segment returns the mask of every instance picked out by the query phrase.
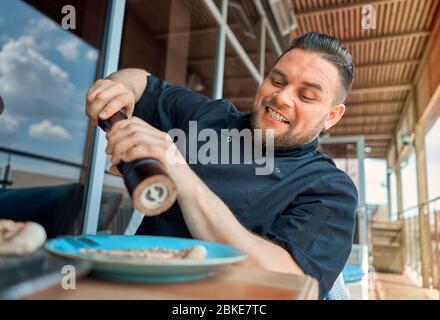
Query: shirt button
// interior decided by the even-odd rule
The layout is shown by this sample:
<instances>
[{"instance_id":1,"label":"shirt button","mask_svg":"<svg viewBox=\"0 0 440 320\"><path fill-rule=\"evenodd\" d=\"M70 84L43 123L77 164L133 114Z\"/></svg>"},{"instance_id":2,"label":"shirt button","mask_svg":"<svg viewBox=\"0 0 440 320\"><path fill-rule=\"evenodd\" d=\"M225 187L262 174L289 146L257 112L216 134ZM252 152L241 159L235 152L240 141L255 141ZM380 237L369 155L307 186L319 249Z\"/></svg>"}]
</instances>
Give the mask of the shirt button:
<instances>
[{"instance_id":1,"label":"shirt button","mask_svg":"<svg viewBox=\"0 0 440 320\"><path fill-rule=\"evenodd\" d=\"M232 139L229 135L227 138L227 142L231 142L232 140Z\"/></svg>"},{"instance_id":2,"label":"shirt button","mask_svg":"<svg viewBox=\"0 0 440 320\"><path fill-rule=\"evenodd\" d=\"M279 168L275 168L275 172L278 173L280 173L281 170Z\"/></svg>"}]
</instances>

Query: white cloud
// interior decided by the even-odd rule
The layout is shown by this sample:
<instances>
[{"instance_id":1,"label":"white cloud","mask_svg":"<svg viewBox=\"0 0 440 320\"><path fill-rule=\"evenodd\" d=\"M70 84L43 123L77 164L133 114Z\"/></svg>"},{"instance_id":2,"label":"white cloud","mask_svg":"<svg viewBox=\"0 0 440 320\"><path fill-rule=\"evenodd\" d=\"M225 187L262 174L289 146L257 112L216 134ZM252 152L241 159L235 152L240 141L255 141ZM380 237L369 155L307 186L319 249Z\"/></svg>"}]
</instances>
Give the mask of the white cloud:
<instances>
[{"instance_id":1,"label":"white cloud","mask_svg":"<svg viewBox=\"0 0 440 320\"><path fill-rule=\"evenodd\" d=\"M12 133L16 132L19 126L19 122L13 117L6 114L2 114L1 116L0 114L0 132L3 133Z\"/></svg>"},{"instance_id":2,"label":"white cloud","mask_svg":"<svg viewBox=\"0 0 440 320\"><path fill-rule=\"evenodd\" d=\"M33 19L29 21L29 25L25 28L29 29L28 35L29 34L37 36L41 36L42 34L47 35L47 33L56 30L58 26L57 23L56 23L48 18L42 18L37 20Z\"/></svg>"},{"instance_id":3,"label":"white cloud","mask_svg":"<svg viewBox=\"0 0 440 320\"><path fill-rule=\"evenodd\" d=\"M86 57L88 60L95 61L98 57L98 51L95 49L89 49L86 53Z\"/></svg>"},{"instance_id":4,"label":"white cloud","mask_svg":"<svg viewBox=\"0 0 440 320\"><path fill-rule=\"evenodd\" d=\"M78 39L74 38L69 38L71 39L66 39L59 43L57 47L56 46L56 50L62 54L65 59L72 61L76 60L79 56L80 41Z\"/></svg>"},{"instance_id":5,"label":"white cloud","mask_svg":"<svg viewBox=\"0 0 440 320\"><path fill-rule=\"evenodd\" d=\"M70 81L68 73L42 55L39 51L35 39L31 36L23 36L16 39L10 40L0 48L0 91L5 100L11 106L10 111L14 116L35 117L42 119L46 118L63 117L68 113L66 106L75 86Z\"/></svg>"},{"instance_id":6,"label":"white cloud","mask_svg":"<svg viewBox=\"0 0 440 320\"><path fill-rule=\"evenodd\" d=\"M53 124L48 120L44 120L40 123L31 125L28 132L29 136L39 139L44 140L67 140L71 139L71 135L61 126Z\"/></svg>"}]
</instances>

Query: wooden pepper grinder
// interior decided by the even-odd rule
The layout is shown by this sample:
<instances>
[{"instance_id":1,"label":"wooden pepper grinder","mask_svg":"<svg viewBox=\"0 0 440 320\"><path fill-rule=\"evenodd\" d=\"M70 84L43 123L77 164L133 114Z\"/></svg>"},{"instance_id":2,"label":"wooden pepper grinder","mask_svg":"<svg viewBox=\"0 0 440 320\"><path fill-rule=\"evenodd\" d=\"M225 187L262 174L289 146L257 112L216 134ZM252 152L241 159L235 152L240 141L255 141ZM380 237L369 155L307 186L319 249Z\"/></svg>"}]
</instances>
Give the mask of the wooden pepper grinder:
<instances>
[{"instance_id":1,"label":"wooden pepper grinder","mask_svg":"<svg viewBox=\"0 0 440 320\"><path fill-rule=\"evenodd\" d=\"M160 214L169 209L175 202L177 195L176 185L164 170L159 162L154 159L139 159L128 163L120 162L117 166L123 177L124 182L132 199L135 208L147 216L152 216ZM99 120L99 127L103 130L108 133L116 122L127 119L127 115L125 111L121 109L107 120Z\"/></svg>"}]
</instances>

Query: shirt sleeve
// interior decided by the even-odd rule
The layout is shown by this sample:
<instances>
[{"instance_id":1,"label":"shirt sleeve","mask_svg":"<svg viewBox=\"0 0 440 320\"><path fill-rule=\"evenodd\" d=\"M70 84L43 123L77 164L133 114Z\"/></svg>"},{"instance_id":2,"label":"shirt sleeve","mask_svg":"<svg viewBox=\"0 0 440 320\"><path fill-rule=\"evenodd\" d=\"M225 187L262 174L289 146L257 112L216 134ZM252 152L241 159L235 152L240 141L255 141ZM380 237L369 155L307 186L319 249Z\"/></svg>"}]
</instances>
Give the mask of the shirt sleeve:
<instances>
[{"instance_id":1,"label":"shirt sleeve","mask_svg":"<svg viewBox=\"0 0 440 320\"><path fill-rule=\"evenodd\" d=\"M319 283L319 294L321 299L327 294L346 263L350 254L353 241L357 203L357 190L350 178L344 173L338 170L335 174L325 176L316 181L297 196L291 206L284 212L275 218L267 236L272 241L283 247L289 252L305 273L315 278Z\"/></svg>"},{"instance_id":2,"label":"shirt sleeve","mask_svg":"<svg viewBox=\"0 0 440 320\"><path fill-rule=\"evenodd\" d=\"M189 121L198 120L213 112L218 115L219 112L228 112L227 108L236 110L233 105L222 99L214 100L193 91L182 86L170 85L165 81L149 74L147 78L147 86L140 100L136 103L133 115L142 119L158 129L164 131L168 131L175 128L179 128L185 131L188 129Z\"/></svg>"}]
</instances>

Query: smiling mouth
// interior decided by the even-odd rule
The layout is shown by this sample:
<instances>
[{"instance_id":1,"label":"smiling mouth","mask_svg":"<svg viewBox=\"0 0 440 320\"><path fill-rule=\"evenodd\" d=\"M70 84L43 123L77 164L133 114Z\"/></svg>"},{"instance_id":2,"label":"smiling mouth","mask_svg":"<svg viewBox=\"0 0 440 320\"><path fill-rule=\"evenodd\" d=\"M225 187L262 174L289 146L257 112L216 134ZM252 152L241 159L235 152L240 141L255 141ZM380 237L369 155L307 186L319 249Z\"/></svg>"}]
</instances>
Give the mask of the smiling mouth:
<instances>
[{"instance_id":1,"label":"smiling mouth","mask_svg":"<svg viewBox=\"0 0 440 320\"><path fill-rule=\"evenodd\" d=\"M265 108L266 110L266 114L272 119L276 121L284 123L289 124L289 122L284 116L272 109L266 106Z\"/></svg>"}]
</instances>

